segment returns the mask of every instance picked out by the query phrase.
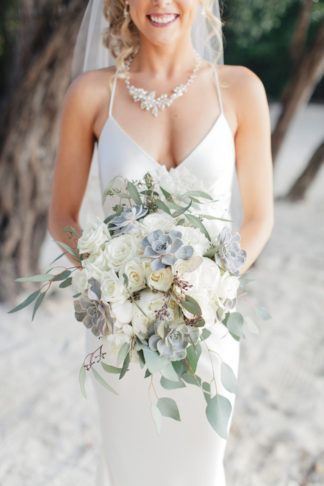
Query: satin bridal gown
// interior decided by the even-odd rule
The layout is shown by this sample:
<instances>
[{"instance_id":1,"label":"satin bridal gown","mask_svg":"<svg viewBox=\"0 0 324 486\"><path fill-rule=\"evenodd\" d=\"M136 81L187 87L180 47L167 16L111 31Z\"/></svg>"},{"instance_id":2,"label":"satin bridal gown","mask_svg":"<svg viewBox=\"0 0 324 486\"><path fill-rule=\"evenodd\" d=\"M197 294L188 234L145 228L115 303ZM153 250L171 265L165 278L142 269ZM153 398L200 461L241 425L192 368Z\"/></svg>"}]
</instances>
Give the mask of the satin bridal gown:
<instances>
[{"instance_id":1,"label":"satin bridal gown","mask_svg":"<svg viewBox=\"0 0 324 486\"><path fill-rule=\"evenodd\" d=\"M149 378L144 379L144 371L138 362L131 362L129 371L120 381L117 375L104 372L99 364L97 369L118 393L118 397L93 380L98 406L101 437L99 448L99 462L95 486L226 486L223 462L226 440L218 436L207 420L205 412L206 403L200 388L191 384L179 389L167 390L161 387L158 376L154 382L154 388L159 397L173 397L178 405L181 421L162 416L162 428L159 435L151 414L150 400L156 400ZM177 167L168 171L143 149L114 118L113 109L116 81L113 85L109 105L109 114L97 144L100 181L102 193L113 176L121 175L131 179L141 178L147 171L164 170L175 175L179 181L190 174L201 179L219 202L225 216L231 218L230 210L232 179L235 167L235 149L233 135L224 113L217 68L213 72L219 105L215 107L216 120L206 135ZM234 373L238 376L240 343L230 335L224 325L220 324L214 328L207 341L210 348L217 351L225 363L232 367ZM214 357L213 362L218 390L232 402L232 411L228 427L230 429L234 409L235 395L225 390L219 380L219 361L214 353L209 353ZM212 376L210 358L204 347L197 368L198 375L210 380ZM86 353L94 351L102 343L86 328ZM110 208L103 206L107 215Z\"/></svg>"}]
</instances>

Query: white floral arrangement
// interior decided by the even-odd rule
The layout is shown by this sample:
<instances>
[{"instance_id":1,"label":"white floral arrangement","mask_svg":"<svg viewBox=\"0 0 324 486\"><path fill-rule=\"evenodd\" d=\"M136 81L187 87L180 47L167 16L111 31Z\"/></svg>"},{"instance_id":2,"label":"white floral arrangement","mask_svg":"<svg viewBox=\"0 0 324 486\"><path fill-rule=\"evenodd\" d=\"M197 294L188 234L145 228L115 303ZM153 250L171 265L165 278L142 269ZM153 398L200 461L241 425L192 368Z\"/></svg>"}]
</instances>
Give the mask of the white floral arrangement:
<instances>
[{"instance_id":1,"label":"white floral arrangement","mask_svg":"<svg viewBox=\"0 0 324 486\"><path fill-rule=\"evenodd\" d=\"M188 184L176 184L168 174L164 180L148 173L140 180L132 181L119 177L112 180L104 195L110 203L111 213L104 220L97 218L86 225L77 242L77 250L62 242L56 242L79 261L79 265L54 274L50 272L16 280L50 283L57 281L61 289L71 286L74 291L73 300L76 320L80 322L102 342L101 346L85 357L79 375L82 393L86 396L85 383L87 373L92 371L96 379L111 392L117 393L103 376L92 366L100 362L104 372L118 374L120 379L129 371L132 362L145 369L144 378L160 373L162 386L168 390L189 385L200 387L206 402L206 416L213 429L225 439L232 403L225 397L213 391L212 382L203 381L196 372L203 342L210 336L212 326L224 325L234 339L239 340L244 334L244 316L235 309L240 285L240 269L246 258L246 251L240 247L240 234L233 232L226 223L232 220L215 216L217 203L208 192L201 189L188 189ZM153 406L152 415L158 427L161 415L177 420L181 420L176 401L169 397L160 397ZM9 312L15 312L34 302L33 318L46 293L43 288L34 292L23 302ZM224 387L232 393L236 393L235 374L228 364L223 363L221 377ZM73 228L68 227L64 231L76 232ZM179 193L179 187L186 188Z\"/></svg>"}]
</instances>

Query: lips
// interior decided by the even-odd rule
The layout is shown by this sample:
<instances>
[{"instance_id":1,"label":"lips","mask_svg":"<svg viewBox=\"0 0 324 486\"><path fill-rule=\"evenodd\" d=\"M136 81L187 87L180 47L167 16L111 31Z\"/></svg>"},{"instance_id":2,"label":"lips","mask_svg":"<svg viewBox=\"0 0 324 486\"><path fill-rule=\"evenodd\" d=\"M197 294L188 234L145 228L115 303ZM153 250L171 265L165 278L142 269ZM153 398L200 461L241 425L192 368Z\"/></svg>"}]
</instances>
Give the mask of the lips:
<instances>
[{"instance_id":1,"label":"lips","mask_svg":"<svg viewBox=\"0 0 324 486\"><path fill-rule=\"evenodd\" d=\"M163 27L175 22L179 16L179 14L173 13L162 13L164 14L158 13L160 14L150 14L146 15L146 16L152 25L159 27Z\"/></svg>"}]
</instances>

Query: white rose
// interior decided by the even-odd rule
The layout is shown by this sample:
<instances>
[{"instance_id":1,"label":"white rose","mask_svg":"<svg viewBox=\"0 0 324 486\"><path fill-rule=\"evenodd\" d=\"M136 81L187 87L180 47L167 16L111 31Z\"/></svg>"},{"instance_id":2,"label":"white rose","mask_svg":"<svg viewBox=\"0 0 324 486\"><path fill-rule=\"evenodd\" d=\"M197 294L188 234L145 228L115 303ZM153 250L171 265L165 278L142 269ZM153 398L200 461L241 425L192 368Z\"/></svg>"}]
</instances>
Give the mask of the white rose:
<instances>
[{"instance_id":1,"label":"white rose","mask_svg":"<svg viewBox=\"0 0 324 486\"><path fill-rule=\"evenodd\" d=\"M120 332L110 334L103 337L104 351L106 355L103 361L109 365L119 367L123 363L118 363L117 360L118 354L120 349L124 343L130 343L131 339L130 335L121 331L122 332L118 331Z\"/></svg>"},{"instance_id":2,"label":"white rose","mask_svg":"<svg viewBox=\"0 0 324 486\"><path fill-rule=\"evenodd\" d=\"M106 255L104 252L94 254L90 255L90 256L82 261L82 265L86 274L88 279L92 277L96 279L101 283L107 272L111 271L110 270Z\"/></svg>"},{"instance_id":3,"label":"white rose","mask_svg":"<svg viewBox=\"0 0 324 486\"><path fill-rule=\"evenodd\" d=\"M132 303L128 300L122 303L116 302L111 303L111 307L113 315L117 320L118 323L123 324L127 324L131 322L132 318Z\"/></svg>"},{"instance_id":4,"label":"white rose","mask_svg":"<svg viewBox=\"0 0 324 486\"><path fill-rule=\"evenodd\" d=\"M155 320L156 315L156 311L160 310L163 305L166 301L166 298L164 294L160 292L154 292L149 289L145 289L139 293L139 298L136 302L132 304L133 308L133 312L132 323L134 330L137 335L141 337L146 337L148 325Z\"/></svg>"},{"instance_id":5,"label":"white rose","mask_svg":"<svg viewBox=\"0 0 324 486\"><path fill-rule=\"evenodd\" d=\"M104 251L110 266L117 271L127 262L135 257L137 252L138 243L135 237L130 234L125 234L112 239L107 243Z\"/></svg>"},{"instance_id":6,"label":"white rose","mask_svg":"<svg viewBox=\"0 0 324 486\"><path fill-rule=\"evenodd\" d=\"M72 288L74 292L79 293L83 293L88 287L88 280L87 275L85 271L80 269L78 269L73 272L72 277Z\"/></svg>"},{"instance_id":7,"label":"white rose","mask_svg":"<svg viewBox=\"0 0 324 486\"><path fill-rule=\"evenodd\" d=\"M222 276L219 282L217 289L217 296L221 299L232 299L236 298L238 289L240 284L239 280L240 279L235 276L231 275L230 273L226 271Z\"/></svg>"},{"instance_id":8,"label":"white rose","mask_svg":"<svg viewBox=\"0 0 324 486\"><path fill-rule=\"evenodd\" d=\"M189 245L193 247L195 254L202 256L206 252L210 245L209 241L206 237L199 229L191 227L181 226L183 225L178 225L177 228L182 234L181 239L185 245Z\"/></svg>"},{"instance_id":9,"label":"white rose","mask_svg":"<svg viewBox=\"0 0 324 486\"><path fill-rule=\"evenodd\" d=\"M145 271L143 265L139 259L134 259L127 262L120 270L121 277L124 273L127 277L128 281L127 285L127 289L132 293L133 293L142 289L145 287Z\"/></svg>"},{"instance_id":10,"label":"white rose","mask_svg":"<svg viewBox=\"0 0 324 486\"><path fill-rule=\"evenodd\" d=\"M97 217L95 221L87 224L84 229L77 243L77 247L80 253L99 253L106 241L111 238L109 231L105 223L98 217Z\"/></svg>"},{"instance_id":11,"label":"white rose","mask_svg":"<svg viewBox=\"0 0 324 486\"><path fill-rule=\"evenodd\" d=\"M149 233L155 230L159 229L164 232L168 231L175 227L175 221L173 217L165 213L161 213L157 212L158 213L152 213L146 216L141 222L145 229L147 233Z\"/></svg>"},{"instance_id":12,"label":"white rose","mask_svg":"<svg viewBox=\"0 0 324 486\"><path fill-rule=\"evenodd\" d=\"M118 303L124 302L127 298L127 292L122 282L113 271L110 271L105 274L101 283L102 299L108 302L120 302Z\"/></svg>"},{"instance_id":13,"label":"white rose","mask_svg":"<svg viewBox=\"0 0 324 486\"><path fill-rule=\"evenodd\" d=\"M219 268L216 262L206 257L202 257L201 264L193 271L181 272L181 265L177 265L177 262L174 266L174 269L178 271L179 277L187 282L192 285L193 290L207 289L210 292L214 292L218 287L219 281L221 277L221 273Z\"/></svg>"},{"instance_id":14,"label":"white rose","mask_svg":"<svg viewBox=\"0 0 324 486\"><path fill-rule=\"evenodd\" d=\"M170 267L167 267L150 273L147 278L147 283L150 288L164 292L167 292L170 288L172 284L173 280L173 275L172 271Z\"/></svg>"}]
</instances>

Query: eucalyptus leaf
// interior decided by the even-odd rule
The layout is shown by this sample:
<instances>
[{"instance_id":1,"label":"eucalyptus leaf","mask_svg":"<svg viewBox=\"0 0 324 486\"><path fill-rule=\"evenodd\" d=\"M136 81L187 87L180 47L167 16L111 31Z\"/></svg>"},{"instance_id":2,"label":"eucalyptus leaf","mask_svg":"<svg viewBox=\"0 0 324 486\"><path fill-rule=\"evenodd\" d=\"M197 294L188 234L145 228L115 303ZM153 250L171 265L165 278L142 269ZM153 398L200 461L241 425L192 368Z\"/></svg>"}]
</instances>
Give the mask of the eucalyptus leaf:
<instances>
[{"instance_id":1,"label":"eucalyptus leaf","mask_svg":"<svg viewBox=\"0 0 324 486\"><path fill-rule=\"evenodd\" d=\"M93 366L91 369L91 370L96 380L103 386L110 391L116 395L119 395L118 392L115 391L102 377L94 368Z\"/></svg>"},{"instance_id":2,"label":"eucalyptus leaf","mask_svg":"<svg viewBox=\"0 0 324 486\"><path fill-rule=\"evenodd\" d=\"M207 239L211 241L211 238L207 230L203 224L198 217L195 216L190 214L185 214L186 217L190 224L195 227L199 229L207 238Z\"/></svg>"},{"instance_id":3,"label":"eucalyptus leaf","mask_svg":"<svg viewBox=\"0 0 324 486\"><path fill-rule=\"evenodd\" d=\"M171 194L165 189L161 186L160 187L161 191L163 194L166 200L170 202L173 202L173 198Z\"/></svg>"},{"instance_id":4,"label":"eucalyptus leaf","mask_svg":"<svg viewBox=\"0 0 324 486\"><path fill-rule=\"evenodd\" d=\"M32 293L23 301L18 305L11 309L8 313L13 313L18 311L24 308L34 301L39 295L41 292L41 290L37 290Z\"/></svg>"},{"instance_id":5,"label":"eucalyptus leaf","mask_svg":"<svg viewBox=\"0 0 324 486\"><path fill-rule=\"evenodd\" d=\"M59 254L55 259L50 262L50 264L52 264L59 260L61 258L65 255L64 251L63 253Z\"/></svg>"},{"instance_id":6,"label":"eucalyptus leaf","mask_svg":"<svg viewBox=\"0 0 324 486\"><path fill-rule=\"evenodd\" d=\"M141 205L142 203L142 201L140 195L136 186L130 181L128 181L127 184L127 189L130 196L136 204Z\"/></svg>"},{"instance_id":7,"label":"eucalyptus leaf","mask_svg":"<svg viewBox=\"0 0 324 486\"><path fill-rule=\"evenodd\" d=\"M173 389L182 388L186 386L184 382L182 380L180 381L176 381L170 380L166 378L163 376L161 376L160 381L161 386L165 388L166 389Z\"/></svg>"},{"instance_id":8,"label":"eucalyptus leaf","mask_svg":"<svg viewBox=\"0 0 324 486\"><path fill-rule=\"evenodd\" d=\"M69 270L65 270L53 276L52 281L61 281L66 279L71 275L71 271Z\"/></svg>"},{"instance_id":9,"label":"eucalyptus leaf","mask_svg":"<svg viewBox=\"0 0 324 486\"><path fill-rule=\"evenodd\" d=\"M46 273L44 274L37 274L27 277L21 277L14 279L18 282L45 282L50 281L53 279L54 275Z\"/></svg>"},{"instance_id":10,"label":"eucalyptus leaf","mask_svg":"<svg viewBox=\"0 0 324 486\"><path fill-rule=\"evenodd\" d=\"M85 399L86 398L87 398L85 386L86 378L86 371L84 365L82 365L79 372L79 381L81 392Z\"/></svg>"},{"instance_id":11,"label":"eucalyptus leaf","mask_svg":"<svg viewBox=\"0 0 324 486\"><path fill-rule=\"evenodd\" d=\"M162 425L162 416L160 411L156 404L152 403L151 408L151 410L154 422L155 423L158 434L160 434Z\"/></svg>"},{"instance_id":12,"label":"eucalyptus leaf","mask_svg":"<svg viewBox=\"0 0 324 486\"><path fill-rule=\"evenodd\" d=\"M80 257L78 253L72 248L64 242L59 241L57 240L53 240L60 246L67 251L67 252L75 257L76 257L76 259L80 261Z\"/></svg>"},{"instance_id":13,"label":"eucalyptus leaf","mask_svg":"<svg viewBox=\"0 0 324 486\"><path fill-rule=\"evenodd\" d=\"M186 191L188 192L184 193L184 196L196 197L201 198L212 200L214 199L207 193L203 191L195 190L197 191Z\"/></svg>"},{"instance_id":14,"label":"eucalyptus leaf","mask_svg":"<svg viewBox=\"0 0 324 486\"><path fill-rule=\"evenodd\" d=\"M120 374L122 368L116 367L108 364L102 361L101 362L102 368L107 372L116 374Z\"/></svg>"},{"instance_id":15,"label":"eucalyptus leaf","mask_svg":"<svg viewBox=\"0 0 324 486\"><path fill-rule=\"evenodd\" d=\"M196 300L190 296L188 295L186 295L185 299L181 301L181 306L187 310L187 311L196 316L200 316L202 313L200 306Z\"/></svg>"},{"instance_id":16,"label":"eucalyptus leaf","mask_svg":"<svg viewBox=\"0 0 324 486\"><path fill-rule=\"evenodd\" d=\"M232 408L231 402L225 397L219 394L218 394L211 398L207 402L206 411L206 415L209 422L213 428L221 438L227 439L227 430Z\"/></svg>"},{"instance_id":17,"label":"eucalyptus leaf","mask_svg":"<svg viewBox=\"0 0 324 486\"><path fill-rule=\"evenodd\" d=\"M178 381L178 376L176 372L172 366L171 363L167 363L160 371L163 377L164 377L169 380Z\"/></svg>"},{"instance_id":18,"label":"eucalyptus leaf","mask_svg":"<svg viewBox=\"0 0 324 486\"><path fill-rule=\"evenodd\" d=\"M154 202L156 202L157 207L165 212L170 215L171 215L171 212L169 208L164 202L159 199L158 199Z\"/></svg>"},{"instance_id":19,"label":"eucalyptus leaf","mask_svg":"<svg viewBox=\"0 0 324 486\"><path fill-rule=\"evenodd\" d=\"M199 355L196 351L193 345L190 345L186 348L187 352L187 357L191 367L194 373L196 371L197 363L198 363Z\"/></svg>"},{"instance_id":20,"label":"eucalyptus leaf","mask_svg":"<svg viewBox=\"0 0 324 486\"><path fill-rule=\"evenodd\" d=\"M117 363L121 363L123 364L127 354L128 354L130 346L129 343L125 342L126 343L123 343L119 350L117 357Z\"/></svg>"},{"instance_id":21,"label":"eucalyptus leaf","mask_svg":"<svg viewBox=\"0 0 324 486\"><path fill-rule=\"evenodd\" d=\"M124 360L123 365L119 376L119 380L120 378L121 380L126 373L128 369L128 366L130 362L130 351L129 351L126 356Z\"/></svg>"},{"instance_id":22,"label":"eucalyptus leaf","mask_svg":"<svg viewBox=\"0 0 324 486\"><path fill-rule=\"evenodd\" d=\"M231 312L227 318L225 322L227 327L231 334L236 340L240 340L240 339L243 335L243 317L241 313L237 312Z\"/></svg>"},{"instance_id":23,"label":"eucalyptus leaf","mask_svg":"<svg viewBox=\"0 0 324 486\"><path fill-rule=\"evenodd\" d=\"M237 392L237 380L232 368L227 364L223 362L221 364L221 379L222 383L226 390L227 390L232 393L236 394Z\"/></svg>"},{"instance_id":24,"label":"eucalyptus leaf","mask_svg":"<svg viewBox=\"0 0 324 486\"><path fill-rule=\"evenodd\" d=\"M176 403L174 399L167 397L161 397L163 398L159 398L157 402L157 406L163 416L169 417L175 419L173 420L181 421L180 415L177 404Z\"/></svg>"},{"instance_id":25,"label":"eucalyptus leaf","mask_svg":"<svg viewBox=\"0 0 324 486\"><path fill-rule=\"evenodd\" d=\"M244 324L245 326L248 330L250 332L253 334L258 335L260 334L260 329L255 321L250 318L249 316L245 316L244 319Z\"/></svg>"},{"instance_id":26,"label":"eucalyptus leaf","mask_svg":"<svg viewBox=\"0 0 324 486\"><path fill-rule=\"evenodd\" d=\"M152 375L152 373L148 370L150 369L146 369L144 376L144 378L146 378Z\"/></svg>"},{"instance_id":27,"label":"eucalyptus leaf","mask_svg":"<svg viewBox=\"0 0 324 486\"><path fill-rule=\"evenodd\" d=\"M179 207L179 209L175 211L172 215L174 218L177 217L181 216L183 214L189 209L192 204L192 200L190 200L190 201L187 205L183 207Z\"/></svg>"},{"instance_id":28,"label":"eucalyptus leaf","mask_svg":"<svg viewBox=\"0 0 324 486\"><path fill-rule=\"evenodd\" d=\"M200 336L201 341L205 340L211 335L211 331L206 328L204 328L201 333L201 338Z\"/></svg>"},{"instance_id":29,"label":"eucalyptus leaf","mask_svg":"<svg viewBox=\"0 0 324 486\"><path fill-rule=\"evenodd\" d=\"M72 282L72 277L70 277L68 278L59 284L59 288L67 288L65 287L71 286Z\"/></svg>"},{"instance_id":30,"label":"eucalyptus leaf","mask_svg":"<svg viewBox=\"0 0 324 486\"><path fill-rule=\"evenodd\" d=\"M34 319L35 315L43 300L45 296L46 292L41 292L37 298L34 305L32 316L32 320Z\"/></svg>"},{"instance_id":31,"label":"eucalyptus leaf","mask_svg":"<svg viewBox=\"0 0 324 486\"><path fill-rule=\"evenodd\" d=\"M143 350L145 361L147 367L150 371L152 373L159 371L166 366L169 362L166 358L161 357L157 352L153 351L147 347L148 348L143 348Z\"/></svg>"}]
</instances>

